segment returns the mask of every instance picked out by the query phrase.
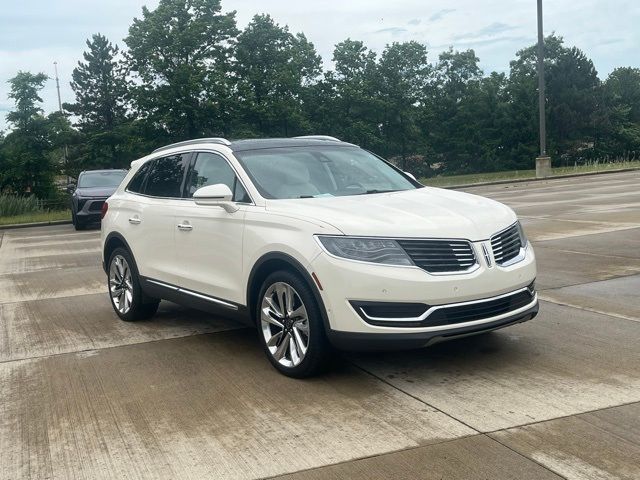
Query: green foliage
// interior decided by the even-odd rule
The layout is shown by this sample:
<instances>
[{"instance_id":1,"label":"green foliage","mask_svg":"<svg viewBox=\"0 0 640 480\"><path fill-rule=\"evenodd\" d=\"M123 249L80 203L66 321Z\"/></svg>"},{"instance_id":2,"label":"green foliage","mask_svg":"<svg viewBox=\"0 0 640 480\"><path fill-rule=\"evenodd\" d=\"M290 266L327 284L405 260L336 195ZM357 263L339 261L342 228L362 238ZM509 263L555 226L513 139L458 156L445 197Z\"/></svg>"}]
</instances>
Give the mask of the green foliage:
<instances>
[{"instance_id":1,"label":"green foliage","mask_svg":"<svg viewBox=\"0 0 640 480\"><path fill-rule=\"evenodd\" d=\"M77 126L82 138L66 138L67 152L70 144L76 146L72 155L68 160L65 171L75 176L82 167L101 168L117 168L125 166L131 159L126 156L121 145L126 139L125 133L126 109L125 98L127 91L124 66L119 58L119 50L102 35L96 34L86 42L88 49L83 55L84 61L79 62L73 72L71 86L76 96L76 102L64 105L65 109L78 117Z\"/></svg>"},{"instance_id":2,"label":"green foliage","mask_svg":"<svg viewBox=\"0 0 640 480\"><path fill-rule=\"evenodd\" d=\"M28 126L30 122L37 118L42 114L42 110L40 106L42 100L39 95L39 92L48 78L44 73L33 74L29 72L19 71L16 76L9 80L11 87L8 98L14 100L16 106L15 110L10 112L6 117L8 121L14 124L16 128L24 128Z\"/></svg>"},{"instance_id":3,"label":"green foliage","mask_svg":"<svg viewBox=\"0 0 640 480\"><path fill-rule=\"evenodd\" d=\"M9 190L18 193L34 193L39 196L45 196L51 193L54 167L47 154L50 147L49 130L50 124L42 114L40 104L42 100L39 96L39 92L47 79L46 75L20 71L16 76L9 80L10 86L9 98L15 100L15 109L7 114L7 120L13 124L14 128L7 136L2 143L2 170L0 170L0 191Z\"/></svg>"},{"instance_id":4,"label":"green foliage","mask_svg":"<svg viewBox=\"0 0 640 480\"><path fill-rule=\"evenodd\" d=\"M256 15L243 31L238 36L233 67L236 82L238 106L241 121L244 125L235 125L241 131L246 131L245 135L290 136L303 133L311 129L302 111L302 101L309 86L314 82L321 72L321 60L314 47L303 34L292 35L286 27L282 27L275 23L269 15Z\"/></svg>"},{"instance_id":5,"label":"green foliage","mask_svg":"<svg viewBox=\"0 0 640 480\"><path fill-rule=\"evenodd\" d=\"M129 29L123 53L103 35L95 34L87 42L87 49L71 77L76 101L65 105L66 112L43 115L39 93L48 77L20 71L10 82L15 109L7 115L12 130L0 137L0 190L19 194L34 193L40 198L55 197L54 174L75 175L84 168L125 167L131 161L168 142L207 136L224 136L228 138L292 136L311 133L333 135L378 153L419 177L529 170L538 154L537 50L535 44L517 51L508 73L482 72L474 50L448 50L431 60L424 45L415 41L389 44L378 55L359 40L347 39L334 46L332 67L325 70L313 44L301 33L293 33L266 14L256 15L241 32L237 29L234 12L222 13L220 0L160 0L156 9L145 8ZM562 37L551 35L545 39L548 145L555 166L574 168L596 164L602 159L621 159L634 162L640 155L640 68L617 68L602 82L589 58L578 48L565 45Z\"/></svg>"},{"instance_id":6,"label":"green foliage","mask_svg":"<svg viewBox=\"0 0 640 480\"><path fill-rule=\"evenodd\" d=\"M336 45L333 55L335 70L326 72L323 79L314 87L305 106L312 124L318 132L330 132L341 139L361 145L365 148L381 151L383 146L380 130L382 100L378 94L379 84L377 71L376 54L365 47L363 42L348 39Z\"/></svg>"},{"instance_id":7,"label":"green foliage","mask_svg":"<svg viewBox=\"0 0 640 480\"><path fill-rule=\"evenodd\" d=\"M125 40L129 49L126 53L127 65L133 81L128 86L136 116L146 121L156 130L165 134L161 142L169 140L180 140L213 134L226 133L225 122L228 115L229 77L230 59L237 32L235 22L235 12L221 14L220 0L160 0L158 7L152 11L143 6L142 19L135 19Z\"/></svg>"},{"instance_id":8,"label":"green foliage","mask_svg":"<svg viewBox=\"0 0 640 480\"><path fill-rule=\"evenodd\" d=\"M41 211L40 204L35 196L23 196L4 194L0 194L0 217L14 216L19 215Z\"/></svg>"}]
</instances>

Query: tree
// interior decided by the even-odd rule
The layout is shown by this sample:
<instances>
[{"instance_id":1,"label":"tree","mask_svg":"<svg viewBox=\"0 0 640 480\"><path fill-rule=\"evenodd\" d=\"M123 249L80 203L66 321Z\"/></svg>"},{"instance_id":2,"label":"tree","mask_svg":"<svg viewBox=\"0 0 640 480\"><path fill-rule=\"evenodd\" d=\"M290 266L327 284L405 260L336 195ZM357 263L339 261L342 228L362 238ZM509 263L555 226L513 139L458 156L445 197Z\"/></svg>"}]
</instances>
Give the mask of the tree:
<instances>
[{"instance_id":1,"label":"tree","mask_svg":"<svg viewBox=\"0 0 640 480\"><path fill-rule=\"evenodd\" d=\"M604 82L601 97L602 121L605 125L600 146L603 154L614 156L631 156L636 157L640 152L640 69L627 67L615 69Z\"/></svg>"},{"instance_id":2,"label":"tree","mask_svg":"<svg viewBox=\"0 0 640 480\"><path fill-rule=\"evenodd\" d=\"M425 46L415 41L400 43L395 42L385 48L379 60L377 69L380 95L383 110L382 131L386 147L385 155L400 155L402 167L406 166L407 156L419 149L423 137L418 125L418 117L419 107L423 99L423 92L428 80L430 72L430 66L427 62L427 51Z\"/></svg>"},{"instance_id":3,"label":"tree","mask_svg":"<svg viewBox=\"0 0 640 480\"><path fill-rule=\"evenodd\" d=\"M287 28L276 24L269 15L256 15L238 37L235 53L234 70L242 119L249 128L248 134L272 136L289 136L305 132L309 127L302 109L302 105L306 91L319 75L321 70L321 60L311 42L301 33L294 35Z\"/></svg>"},{"instance_id":4,"label":"tree","mask_svg":"<svg viewBox=\"0 0 640 480\"><path fill-rule=\"evenodd\" d=\"M76 96L76 103L64 105L65 109L78 117L78 126L84 137L84 146L80 165L88 167L122 167L129 158L124 158L120 145L124 140L123 126L126 120L126 107L125 103L126 85L123 68L118 59L119 51L104 35L97 34L85 42L89 50L83 54L84 62L79 62L73 72L71 86Z\"/></svg>"},{"instance_id":5,"label":"tree","mask_svg":"<svg viewBox=\"0 0 640 480\"><path fill-rule=\"evenodd\" d=\"M44 73L33 74L29 72L19 71L16 76L9 80L11 86L8 98L13 99L15 103L15 110L8 113L6 117L8 122L13 123L15 127L19 129L27 127L32 121L38 118L42 115L43 111L41 107L42 99L39 95L39 92L43 87L48 78Z\"/></svg>"},{"instance_id":6,"label":"tree","mask_svg":"<svg viewBox=\"0 0 640 480\"><path fill-rule=\"evenodd\" d=\"M545 38L545 72L547 103L548 147L551 156L567 164L571 160L583 159L593 147L596 133L595 129L597 109L597 93L600 82L593 64L582 51L576 48L565 48L562 37L551 35ZM512 97L511 110L513 136L510 148L519 165L530 165L537 152L536 147L538 136L537 121L537 74L536 69L537 47L534 45L516 52L517 59L512 61L509 82L509 90Z\"/></svg>"},{"instance_id":7,"label":"tree","mask_svg":"<svg viewBox=\"0 0 640 480\"><path fill-rule=\"evenodd\" d=\"M9 98L13 99L15 103L15 109L7 114L7 119L14 127L3 142L4 160L5 165L0 174L0 190L10 190L17 193L33 193L42 198L48 197L53 191L53 179L54 169L48 155L50 147L48 136L48 125L40 105L42 101L39 92L48 78L44 73L33 74L29 72L19 71L17 75L9 80L10 86Z\"/></svg>"},{"instance_id":8,"label":"tree","mask_svg":"<svg viewBox=\"0 0 640 480\"><path fill-rule=\"evenodd\" d=\"M226 116L228 100L230 96L228 74L229 59L237 32L235 24L235 12L221 14L220 0L162 0L154 11L143 6L142 19L135 18L125 42L129 48L126 57L132 80L130 88L134 108L138 117L150 123L152 130L165 132L166 139L156 139L158 144L167 140L179 140L214 134L223 134L227 127Z\"/></svg>"},{"instance_id":9,"label":"tree","mask_svg":"<svg viewBox=\"0 0 640 480\"><path fill-rule=\"evenodd\" d=\"M425 91L426 103L424 114L424 128L429 134L431 148L434 152L432 160L443 164L445 171L469 171L478 167L477 162L484 152L482 147L484 140L478 127L480 122L487 120L482 118L482 94L487 93L487 102L490 88L500 77L493 77L493 83L487 82L487 90L482 90L482 72L478 64L479 60L472 49L460 52L450 49L439 55L432 79ZM486 104L486 110L491 106Z\"/></svg>"},{"instance_id":10,"label":"tree","mask_svg":"<svg viewBox=\"0 0 640 480\"><path fill-rule=\"evenodd\" d=\"M362 42L348 39L336 45L333 55L335 69L326 73L323 82L325 96L324 100L316 103L324 104L326 112L321 131L330 133L344 140L356 143L366 148L375 149L381 149L382 141L379 126L382 120L382 104L378 90L376 54L365 46Z\"/></svg>"}]
</instances>

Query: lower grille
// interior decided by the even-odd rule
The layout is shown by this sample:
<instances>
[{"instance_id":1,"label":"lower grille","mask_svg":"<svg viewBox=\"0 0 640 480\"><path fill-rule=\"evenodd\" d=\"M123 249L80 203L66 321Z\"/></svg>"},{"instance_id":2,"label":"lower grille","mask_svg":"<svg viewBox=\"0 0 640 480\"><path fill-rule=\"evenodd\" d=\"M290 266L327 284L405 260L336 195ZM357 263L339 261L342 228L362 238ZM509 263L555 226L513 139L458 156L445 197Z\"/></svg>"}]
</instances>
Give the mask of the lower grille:
<instances>
[{"instance_id":1,"label":"lower grille","mask_svg":"<svg viewBox=\"0 0 640 480\"><path fill-rule=\"evenodd\" d=\"M427 320L425 326L432 326L451 325L493 317L514 311L527 305L533 301L534 295L528 290L509 296L480 303L440 309L431 314Z\"/></svg>"},{"instance_id":2,"label":"lower grille","mask_svg":"<svg viewBox=\"0 0 640 480\"><path fill-rule=\"evenodd\" d=\"M469 270L477 264L474 252L470 242L463 240L444 240L422 239L396 239L396 242L400 245L415 264L417 266L431 273L448 273L463 272Z\"/></svg>"},{"instance_id":3,"label":"lower grille","mask_svg":"<svg viewBox=\"0 0 640 480\"><path fill-rule=\"evenodd\" d=\"M463 323L487 319L515 311L532 303L536 297L534 281L528 287L512 293L477 301L464 302L457 304L431 306L419 303L365 302L351 301L350 303L363 320L371 325L397 327L430 327L453 326Z\"/></svg>"}]
</instances>

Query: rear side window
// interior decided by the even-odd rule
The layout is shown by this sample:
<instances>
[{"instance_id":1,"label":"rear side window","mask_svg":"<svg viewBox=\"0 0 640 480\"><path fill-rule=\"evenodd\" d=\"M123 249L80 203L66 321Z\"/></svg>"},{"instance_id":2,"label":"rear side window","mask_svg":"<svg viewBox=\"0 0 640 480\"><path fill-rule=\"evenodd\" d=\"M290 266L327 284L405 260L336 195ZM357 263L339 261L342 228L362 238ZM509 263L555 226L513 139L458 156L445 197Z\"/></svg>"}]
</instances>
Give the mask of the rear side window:
<instances>
[{"instance_id":1,"label":"rear side window","mask_svg":"<svg viewBox=\"0 0 640 480\"><path fill-rule=\"evenodd\" d=\"M205 152L199 153L189 173L187 184L187 193L188 197L192 197L196 190L202 187L215 184L224 184L228 186L233 193L233 201L246 203L250 203L250 198L233 170L225 159L218 155Z\"/></svg>"},{"instance_id":2,"label":"rear side window","mask_svg":"<svg viewBox=\"0 0 640 480\"><path fill-rule=\"evenodd\" d=\"M157 159L152 162L152 166L147 176L146 183L144 189L144 194L151 196L174 198L180 198L185 168L183 159L184 155L174 155Z\"/></svg>"},{"instance_id":3,"label":"rear side window","mask_svg":"<svg viewBox=\"0 0 640 480\"><path fill-rule=\"evenodd\" d=\"M127 186L127 190L134 193L143 193L144 181L147 174L153 161L147 162L140 167Z\"/></svg>"}]
</instances>

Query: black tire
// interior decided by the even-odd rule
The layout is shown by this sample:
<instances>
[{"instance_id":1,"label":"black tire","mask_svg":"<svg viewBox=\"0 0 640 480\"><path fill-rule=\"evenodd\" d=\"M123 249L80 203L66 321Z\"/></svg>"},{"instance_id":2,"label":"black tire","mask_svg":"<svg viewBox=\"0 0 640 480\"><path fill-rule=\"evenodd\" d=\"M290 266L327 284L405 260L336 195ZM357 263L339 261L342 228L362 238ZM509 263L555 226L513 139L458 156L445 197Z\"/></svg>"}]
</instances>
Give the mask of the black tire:
<instances>
[{"instance_id":1,"label":"black tire","mask_svg":"<svg viewBox=\"0 0 640 480\"><path fill-rule=\"evenodd\" d=\"M124 248L116 248L111 254L107 266L107 284L109 291L109 296L112 307L121 320L130 322L149 319L156 313L159 303L159 299L150 298L143 292L140 284L138 271L134 260L129 251ZM112 287L111 283L112 277L112 268L116 268L114 264L117 258L123 258L130 272L130 284L131 299L128 310L120 309L112 293Z\"/></svg>"},{"instance_id":2,"label":"black tire","mask_svg":"<svg viewBox=\"0 0 640 480\"><path fill-rule=\"evenodd\" d=\"M72 212L72 223L76 231L84 230L86 226L84 223L81 223L74 212Z\"/></svg>"},{"instance_id":3,"label":"black tire","mask_svg":"<svg viewBox=\"0 0 640 480\"><path fill-rule=\"evenodd\" d=\"M309 285L299 275L289 271L281 270L270 274L265 280L260 289L256 304L255 318L258 329L259 338L267 357L274 367L284 375L295 378L303 378L313 376L325 371L330 364L333 351L326 337L323 321L319 305ZM269 288L282 283L290 285L306 310L308 328L307 349L300 363L293 366L286 366L279 362L269 348L263 328L263 323L261 317L263 300ZM293 336L293 326L289 331ZM270 327L277 331L278 327ZM270 348L276 348L275 344Z\"/></svg>"}]
</instances>

